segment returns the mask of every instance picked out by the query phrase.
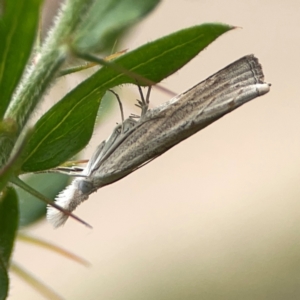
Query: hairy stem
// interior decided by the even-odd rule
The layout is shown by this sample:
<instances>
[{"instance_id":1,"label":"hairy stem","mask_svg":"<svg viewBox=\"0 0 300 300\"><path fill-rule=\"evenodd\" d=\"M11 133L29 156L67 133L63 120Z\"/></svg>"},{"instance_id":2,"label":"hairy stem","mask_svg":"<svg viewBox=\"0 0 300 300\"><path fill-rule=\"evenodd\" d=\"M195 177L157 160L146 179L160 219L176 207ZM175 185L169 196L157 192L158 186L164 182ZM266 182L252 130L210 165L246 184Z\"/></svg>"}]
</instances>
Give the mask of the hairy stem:
<instances>
[{"instance_id":1,"label":"hairy stem","mask_svg":"<svg viewBox=\"0 0 300 300\"><path fill-rule=\"evenodd\" d=\"M4 119L15 123L17 128L14 136L11 136L11 142L1 143L0 148L0 162L6 162L10 155L13 146L16 140L24 128L25 125L47 89L53 81L59 69L67 57L69 52L69 42L77 27L81 22L82 18L86 11L94 0L66 0L55 20L53 27L40 51L36 56L35 61L28 67L14 96L5 114ZM0 140L3 140L1 135L6 133L0 133Z\"/></svg>"},{"instance_id":2,"label":"hairy stem","mask_svg":"<svg viewBox=\"0 0 300 300\"><path fill-rule=\"evenodd\" d=\"M12 100L4 117L17 121L19 131L21 131L28 120L32 112L42 97L46 89L50 84L54 78L58 69L65 60L69 51L68 48L69 41L73 33L81 19L89 1L83 0L70 0L66 1L56 19L52 30L50 30L49 35L37 56L36 61L30 66Z\"/></svg>"}]
</instances>

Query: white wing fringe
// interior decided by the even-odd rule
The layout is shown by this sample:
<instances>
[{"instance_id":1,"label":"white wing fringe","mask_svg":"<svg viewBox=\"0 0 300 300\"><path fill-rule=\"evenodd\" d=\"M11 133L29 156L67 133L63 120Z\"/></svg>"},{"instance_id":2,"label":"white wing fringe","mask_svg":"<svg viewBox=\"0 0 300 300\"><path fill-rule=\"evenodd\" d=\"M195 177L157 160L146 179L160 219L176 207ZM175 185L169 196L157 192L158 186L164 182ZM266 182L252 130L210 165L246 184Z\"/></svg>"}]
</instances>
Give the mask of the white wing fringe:
<instances>
[{"instance_id":1,"label":"white wing fringe","mask_svg":"<svg viewBox=\"0 0 300 300\"><path fill-rule=\"evenodd\" d=\"M81 193L78 188L78 182L82 179L76 179L61 192L57 196L55 199L55 204L59 205L62 208L70 212L74 211L79 204L88 198L88 196ZM49 205L47 207L47 220L56 228L62 226L67 220L69 216L53 207Z\"/></svg>"}]
</instances>

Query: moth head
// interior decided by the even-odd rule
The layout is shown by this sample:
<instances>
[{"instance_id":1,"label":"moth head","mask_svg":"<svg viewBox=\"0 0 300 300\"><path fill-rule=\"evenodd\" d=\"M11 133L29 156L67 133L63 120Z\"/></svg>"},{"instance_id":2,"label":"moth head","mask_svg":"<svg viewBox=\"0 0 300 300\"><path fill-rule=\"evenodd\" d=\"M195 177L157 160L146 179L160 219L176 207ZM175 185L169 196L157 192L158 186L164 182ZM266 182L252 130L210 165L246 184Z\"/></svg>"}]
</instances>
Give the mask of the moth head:
<instances>
[{"instance_id":1,"label":"moth head","mask_svg":"<svg viewBox=\"0 0 300 300\"><path fill-rule=\"evenodd\" d=\"M78 189L83 195L85 194L89 195L92 191L93 190L93 186L92 182L86 179L81 179L83 180L78 181Z\"/></svg>"},{"instance_id":2,"label":"moth head","mask_svg":"<svg viewBox=\"0 0 300 300\"><path fill-rule=\"evenodd\" d=\"M77 178L68 186L61 192L57 195L55 199L55 203L65 210L69 212L73 212L79 204L88 199L89 195L92 191L93 186L91 181L87 180L88 179ZM68 215L67 215L53 207L49 205L47 207L47 220L56 228L64 224L68 218Z\"/></svg>"}]
</instances>

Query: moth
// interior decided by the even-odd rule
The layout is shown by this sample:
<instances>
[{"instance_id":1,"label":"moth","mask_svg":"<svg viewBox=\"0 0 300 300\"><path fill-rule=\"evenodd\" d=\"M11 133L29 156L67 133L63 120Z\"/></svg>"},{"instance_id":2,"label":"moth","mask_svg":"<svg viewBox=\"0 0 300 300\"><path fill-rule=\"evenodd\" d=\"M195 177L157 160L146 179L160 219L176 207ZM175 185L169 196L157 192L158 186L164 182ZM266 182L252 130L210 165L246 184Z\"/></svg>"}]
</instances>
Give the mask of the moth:
<instances>
[{"instance_id":1,"label":"moth","mask_svg":"<svg viewBox=\"0 0 300 300\"><path fill-rule=\"evenodd\" d=\"M139 104L142 110L141 117L137 120L131 117L127 119L116 127L108 138L99 145L86 166L82 171L72 174L78 177L73 180L71 184L56 197L55 203L71 213L79 204L88 199L89 195L95 192L102 187L115 182L128 175L147 163L161 155L171 148L200 130L237 108L253 99L269 92L270 84L264 82L262 67L254 55L246 55L188 90L157 107L153 109L148 109L150 88L145 100L142 96ZM47 218L55 227L59 227L66 222L68 216L49 206L47 212Z\"/></svg>"}]
</instances>

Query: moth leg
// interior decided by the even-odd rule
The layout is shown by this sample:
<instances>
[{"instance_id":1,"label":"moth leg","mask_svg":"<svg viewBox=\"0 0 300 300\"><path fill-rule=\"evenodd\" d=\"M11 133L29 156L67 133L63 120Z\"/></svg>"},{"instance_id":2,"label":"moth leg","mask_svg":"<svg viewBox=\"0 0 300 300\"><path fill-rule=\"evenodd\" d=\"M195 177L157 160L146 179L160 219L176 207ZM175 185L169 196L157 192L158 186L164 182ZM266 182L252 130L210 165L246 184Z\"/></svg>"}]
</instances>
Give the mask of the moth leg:
<instances>
[{"instance_id":1,"label":"moth leg","mask_svg":"<svg viewBox=\"0 0 300 300\"><path fill-rule=\"evenodd\" d=\"M114 94L117 99L117 101L118 101L121 113L121 117L122 121L121 126L121 131L123 134L123 128L124 130L123 126L124 118L124 113L122 103L118 94L112 90L110 88L109 91Z\"/></svg>"},{"instance_id":2,"label":"moth leg","mask_svg":"<svg viewBox=\"0 0 300 300\"><path fill-rule=\"evenodd\" d=\"M141 117L140 116L135 114L131 113L129 117L129 118L133 119L137 119Z\"/></svg>"},{"instance_id":3,"label":"moth leg","mask_svg":"<svg viewBox=\"0 0 300 300\"><path fill-rule=\"evenodd\" d=\"M40 171L34 172L35 174L46 173L57 173L66 175L70 176L81 177L86 177L86 175L82 174L84 168L76 166L72 166L74 167L58 167L51 169Z\"/></svg>"},{"instance_id":4,"label":"moth leg","mask_svg":"<svg viewBox=\"0 0 300 300\"><path fill-rule=\"evenodd\" d=\"M146 99L144 96L142 89L140 85L137 85L138 87L141 98L141 100L137 100L138 104L135 105L140 108L141 108L142 112L141 113L141 117L143 117L146 113L148 111L150 95L151 90L151 86L148 87L148 92L147 90Z\"/></svg>"}]
</instances>

